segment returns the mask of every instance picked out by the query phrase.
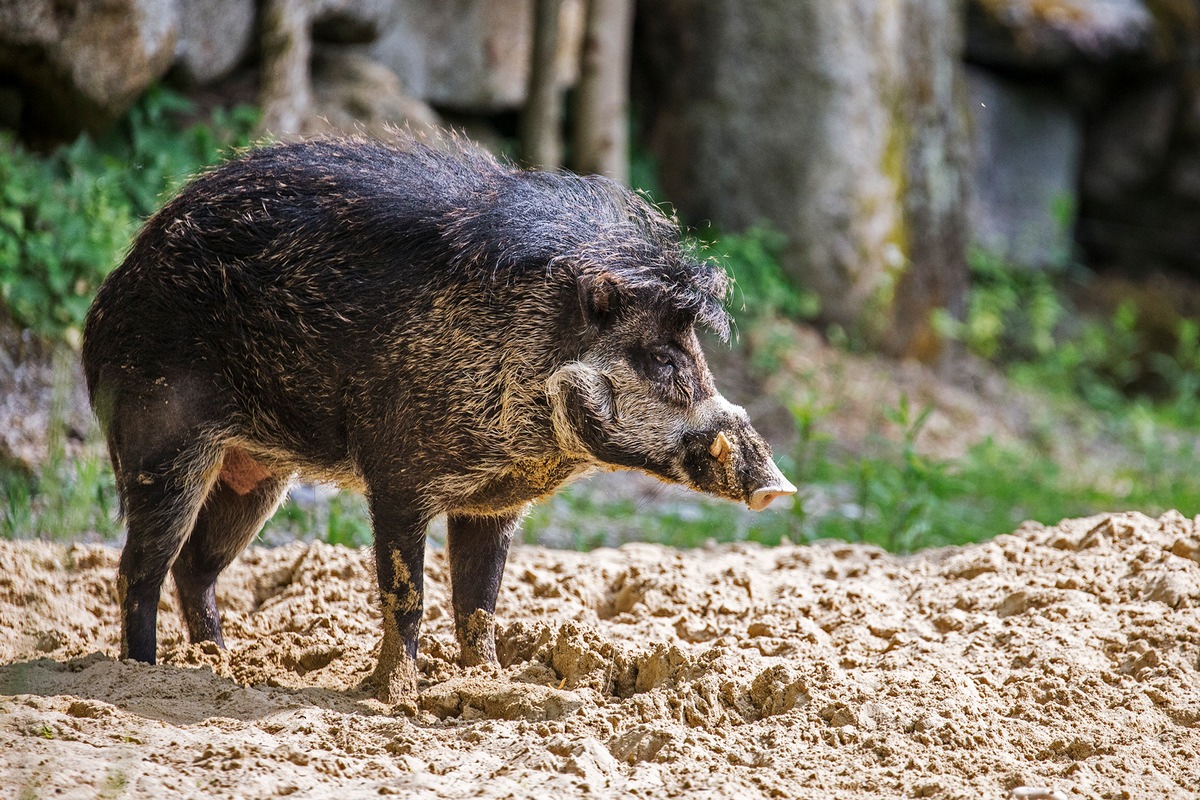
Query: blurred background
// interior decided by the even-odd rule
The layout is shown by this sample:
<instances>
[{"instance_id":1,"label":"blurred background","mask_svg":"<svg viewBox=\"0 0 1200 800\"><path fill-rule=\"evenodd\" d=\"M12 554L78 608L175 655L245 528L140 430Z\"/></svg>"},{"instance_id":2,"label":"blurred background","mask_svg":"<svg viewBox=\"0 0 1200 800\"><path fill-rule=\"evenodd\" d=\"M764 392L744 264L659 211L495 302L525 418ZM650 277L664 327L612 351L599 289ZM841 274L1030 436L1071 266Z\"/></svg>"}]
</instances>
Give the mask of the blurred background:
<instances>
[{"instance_id":1,"label":"blurred background","mask_svg":"<svg viewBox=\"0 0 1200 800\"><path fill-rule=\"evenodd\" d=\"M1200 0L282 0L0 0L0 536L120 541L115 488L76 364L81 324L96 287L119 262L139 224L195 172L254 142L343 131L387 138L391 126L434 137L451 128L526 166L604 173L641 190L678 217L702 256L719 260L734 277L735 342L708 348L719 386L751 412L800 494L758 516L632 475L604 475L576 484L534 510L524 528L527 541L582 548L646 539L686 546L712 541L803 541L835 535L899 550L982 539L1037 521L1115 510L1200 510ZM262 534L269 543L302 535L353 545L371 541L362 499L324 487L301 486Z\"/></svg>"}]
</instances>

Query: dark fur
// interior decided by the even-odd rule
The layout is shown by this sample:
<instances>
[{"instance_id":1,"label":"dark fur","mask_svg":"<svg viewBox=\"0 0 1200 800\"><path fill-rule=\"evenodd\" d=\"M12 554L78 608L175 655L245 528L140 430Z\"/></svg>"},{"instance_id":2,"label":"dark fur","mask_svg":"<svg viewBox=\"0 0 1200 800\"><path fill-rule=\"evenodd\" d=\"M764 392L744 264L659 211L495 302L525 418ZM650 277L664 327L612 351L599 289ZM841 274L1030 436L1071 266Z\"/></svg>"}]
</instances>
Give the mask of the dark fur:
<instances>
[{"instance_id":1,"label":"dark fur","mask_svg":"<svg viewBox=\"0 0 1200 800\"><path fill-rule=\"evenodd\" d=\"M769 452L741 416L733 421L714 388L691 328L698 322L727 335L725 273L682 249L675 224L634 194L603 178L519 171L463 145L442 152L405 139L391 146L352 139L280 145L257 150L198 178L147 222L125 261L102 286L86 323L83 359L91 399L105 430L130 531L120 568L124 655L155 660L155 610L162 579L173 567L191 637L221 641L212 587L218 574L252 538L296 474L366 490L373 517L386 631L378 676L386 696L411 688L422 601L424 530L431 516L448 512L455 613L466 662L494 658L490 633L473 634L477 612L492 613L510 536L529 503L599 462L632 467L740 500L758 486ZM705 450L717 429L743 433L741 465L722 472Z\"/></svg>"}]
</instances>

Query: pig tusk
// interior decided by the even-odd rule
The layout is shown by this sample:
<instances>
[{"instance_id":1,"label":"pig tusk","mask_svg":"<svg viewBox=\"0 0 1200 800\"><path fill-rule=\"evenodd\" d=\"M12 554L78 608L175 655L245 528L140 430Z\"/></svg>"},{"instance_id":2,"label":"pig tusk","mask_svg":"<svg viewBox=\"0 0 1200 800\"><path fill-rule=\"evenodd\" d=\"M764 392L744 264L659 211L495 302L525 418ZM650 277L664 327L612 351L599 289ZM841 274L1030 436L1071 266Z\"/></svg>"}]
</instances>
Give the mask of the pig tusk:
<instances>
[{"instance_id":1,"label":"pig tusk","mask_svg":"<svg viewBox=\"0 0 1200 800\"><path fill-rule=\"evenodd\" d=\"M719 432L715 438L709 449L711 455L723 464L728 461L732 448L730 441L723 432Z\"/></svg>"}]
</instances>

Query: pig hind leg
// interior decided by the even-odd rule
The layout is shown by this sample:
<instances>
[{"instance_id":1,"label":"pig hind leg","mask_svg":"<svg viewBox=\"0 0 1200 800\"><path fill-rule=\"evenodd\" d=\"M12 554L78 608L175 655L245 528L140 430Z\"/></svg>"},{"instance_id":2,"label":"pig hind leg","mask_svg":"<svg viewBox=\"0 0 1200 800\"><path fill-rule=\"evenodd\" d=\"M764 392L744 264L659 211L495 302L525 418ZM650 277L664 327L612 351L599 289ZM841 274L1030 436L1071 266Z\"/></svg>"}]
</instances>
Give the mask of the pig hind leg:
<instances>
[{"instance_id":1,"label":"pig hind leg","mask_svg":"<svg viewBox=\"0 0 1200 800\"><path fill-rule=\"evenodd\" d=\"M456 633L460 648L460 661L465 666L496 661L493 616L510 543L521 517L520 512L496 516L472 516L452 514L447 519L447 547L451 573L452 593Z\"/></svg>"},{"instance_id":2,"label":"pig hind leg","mask_svg":"<svg viewBox=\"0 0 1200 800\"><path fill-rule=\"evenodd\" d=\"M239 448L231 447L224 452L221 469L200 510L192 530L171 569L175 582L185 622L192 642L211 641L224 648L220 617L215 598L215 585L218 576L250 542L277 507L287 488L288 478L272 475Z\"/></svg>"},{"instance_id":3,"label":"pig hind leg","mask_svg":"<svg viewBox=\"0 0 1200 800\"><path fill-rule=\"evenodd\" d=\"M97 392L102 399L113 398L106 434L128 532L118 569L118 590L122 617L121 656L149 663L155 662L157 609L162 583L190 533L215 474L221 453L200 410L207 408L197 380L168 381L164 378L134 382L124 387L109 374L102 376Z\"/></svg>"},{"instance_id":4,"label":"pig hind leg","mask_svg":"<svg viewBox=\"0 0 1200 800\"><path fill-rule=\"evenodd\" d=\"M201 446L175 457L154 461L143 460L135 473L122 476L119 480L123 484L122 497L128 532L118 569L118 591L121 601L122 623L121 656L149 663L155 662L157 607L163 581L193 527L215 468L216 456Z\"/></svg>"}]
</instances>

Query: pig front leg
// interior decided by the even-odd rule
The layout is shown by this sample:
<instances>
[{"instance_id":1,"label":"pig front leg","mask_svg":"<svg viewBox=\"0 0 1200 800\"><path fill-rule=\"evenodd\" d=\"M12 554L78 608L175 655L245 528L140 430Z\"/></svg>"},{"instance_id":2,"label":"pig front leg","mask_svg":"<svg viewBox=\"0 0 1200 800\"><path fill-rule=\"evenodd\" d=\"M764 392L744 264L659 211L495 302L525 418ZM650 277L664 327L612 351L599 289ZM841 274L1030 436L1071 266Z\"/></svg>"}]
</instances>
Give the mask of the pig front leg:
<instances>
[{"instance_id":1,"label":"pig front leg","mask_svg":"<svg viewBox=\"0 0 1200 800\"><path fill-rule=\"evenodd\" d=\"M451 576L456 635L460 646L460 662L464 667L496 661L494 612L510 543L522 515L520 511L494 516L474 516L450 514L447 521L447 545Z\"/></svg>"},{"instance_id":2,"label":"pig front leg","mask_svg":"<svg viewBox=\"0 0 1200 800\"><path fill-rule=\"evenodd\" d=\"M381 701L388 703L414 698L416 694L418 673L416 664L417 646L423 607L423 568L428 517L419 510L419 504L411 498L400 498L377 491L372 487L370 505L374 529L377 578L379 583L384 632L377 666L371 680Z\"/></svg>"}]
</instances>

